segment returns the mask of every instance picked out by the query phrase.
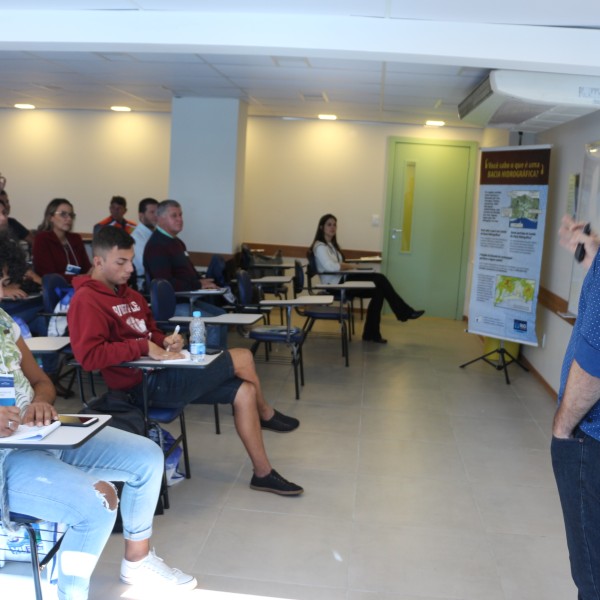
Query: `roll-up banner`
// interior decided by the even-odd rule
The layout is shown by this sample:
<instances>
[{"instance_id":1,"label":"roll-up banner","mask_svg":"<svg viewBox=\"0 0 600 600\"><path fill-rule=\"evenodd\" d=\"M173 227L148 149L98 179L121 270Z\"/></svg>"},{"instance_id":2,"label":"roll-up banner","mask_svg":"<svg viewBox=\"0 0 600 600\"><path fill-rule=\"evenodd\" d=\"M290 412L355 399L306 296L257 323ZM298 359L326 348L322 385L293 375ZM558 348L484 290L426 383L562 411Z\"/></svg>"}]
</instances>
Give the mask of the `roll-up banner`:
<instances>
[{"instance_id":1,"label":"roll-up banner","mask_svg":"<svg viewBox=\"0 0 600 600\"><path fill-rule=\"evenodd\" d=\"M514 147L482 149L476 247L469 309L468 332L522 344L537 346L536 313L547 206L549 171L551 146L520 146Z\"/></svg>"}]
</instances>

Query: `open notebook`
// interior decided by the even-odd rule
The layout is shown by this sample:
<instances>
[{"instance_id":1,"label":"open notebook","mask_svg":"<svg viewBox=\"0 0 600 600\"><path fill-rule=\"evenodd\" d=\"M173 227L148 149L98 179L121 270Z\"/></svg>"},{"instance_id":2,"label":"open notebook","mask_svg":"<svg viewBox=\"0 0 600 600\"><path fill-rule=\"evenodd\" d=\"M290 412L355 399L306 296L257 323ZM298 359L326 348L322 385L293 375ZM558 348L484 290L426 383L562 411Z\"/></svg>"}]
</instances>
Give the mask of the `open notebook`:
<instances>
[{"instance_id":1,"label":"open notebook","mask_svg":"<svg viewBox=\"0 0 600 600\"><path fill-rule=\"evenodd\" d=\"M15 432L10 437L11 440L40 440L44 438L61 425L60 421L53 421L50 425L44 426L30 426L21 424Z\"/></svg>"}]
</instances>

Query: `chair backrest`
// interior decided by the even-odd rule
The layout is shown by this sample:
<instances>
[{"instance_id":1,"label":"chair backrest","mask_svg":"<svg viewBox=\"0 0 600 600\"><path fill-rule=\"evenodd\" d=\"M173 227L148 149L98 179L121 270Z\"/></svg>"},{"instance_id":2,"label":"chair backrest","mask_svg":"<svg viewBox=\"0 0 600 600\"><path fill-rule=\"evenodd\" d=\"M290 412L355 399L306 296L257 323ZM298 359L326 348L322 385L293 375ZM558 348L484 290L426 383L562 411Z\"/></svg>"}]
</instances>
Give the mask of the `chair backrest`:
<instances>
[{"instance_id":1,"label":"chair backrest","mask_svg":"<svg viewBox=\"0 0 600 600\"><path fill-rule=\"evenodd\" d=\"M237 285L237 293L238 299L241 305L248 305L253 303L253 288L251 280L249 275L244 269L238 270L236 275Z\"/></svg>"},{"instance_id":2,"label":"chair backrest","mask_svg":"<svg viewBox=\"0 0 600 600\"><path fill-rule=\"evenodd\" d=\"M312 293L312 278L318 275L315 256L312 249L307 251L307 261L308 259L306 275L307 283L307 287L310 293Z\"/></svg>"},{"instance_id":3,"label":"chair backrest","mask_svg":"<svg viewBox=\"0 0 600 600\"><path fill-rule=\"evenodd\" d=\"M241 247L240 266L242 270L248 271L253 265L253 257L250 249L245 243Z\"/></svg>"},{"instance_id":4,"label":"chair backrest","mask_svg":"<svg viewBox=\"0 0 600 600\"><path fill-rule=\"evenodd\" d=\"M176 299L174 289L169 281L162 279L153 279L150 284L150 302L153 315L156 321L167 321L174 316L176 307Z\"/></svg>"},{"instance_id":5,"label":"chair backrest","mask_svg":"<svg viewBox=\"0 0 600 600\"><path fill-rule=\"evenodd\" d=\"M226 275L226 263L224 258L220 255L213 255L209 263L206 274L207 278L213 279L218 286L223 287L227 284Z\"/></svg>"},{"instance_id":6,"label":"chair backrest","mask_svg":"<svg viewBox=\"0 0 600 600\"><path fill-rule=\"evenodd\" d=\"M47 274L42 277L42 292L43 308L44 312L49 313L54 312L56 306L65 294L67 292L71 290L72 288L61 274L51 273L52 274Z\"/></svg>"},{"instance_id":7,"label":"chair backrest","mask_svg":"<svg viewBox=\"0 0 600 600\"><path fill-rule=\"evenodd\" d=\"M307 277L311 278L318 274L316 262L316 258L312 250L307 250L307 258L308 262L307 267Z\"/></svg>"},{"instance_id":8,"label":"chair backrest","mask_svg":"<svg viewBox=\"0 0 600 600\"><path fill-rule=\"evenodd\" d=\"M293 288L295 297L302 293L304 289L304 272L302 264L299 260L294 260L294 271Z\"/></svg>"}]
</instances>

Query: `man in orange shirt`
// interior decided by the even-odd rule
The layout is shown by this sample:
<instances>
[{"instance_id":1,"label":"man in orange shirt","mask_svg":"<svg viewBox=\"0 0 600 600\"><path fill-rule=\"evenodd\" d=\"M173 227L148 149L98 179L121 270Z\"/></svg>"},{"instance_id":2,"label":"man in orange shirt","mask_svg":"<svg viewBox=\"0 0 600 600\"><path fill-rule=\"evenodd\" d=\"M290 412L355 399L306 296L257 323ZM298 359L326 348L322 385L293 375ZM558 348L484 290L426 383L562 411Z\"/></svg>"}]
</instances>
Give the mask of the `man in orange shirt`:
<instances>
[{"instance_id":1,"label":"man in orange shirt","mask_svg":"<svg viewBox=\"0 0 600 600\"><path fill-rule=\"evenodd\" d=\"M105 226L112 226L123 229L129 234L132 233L136 226L135 222L125 219L124 216L127 211L127 206L126 199L121 196L113 196L109 206L110 215L95 225L93 230L94 234L100 229Z\"/></svg>"}]
</instances>

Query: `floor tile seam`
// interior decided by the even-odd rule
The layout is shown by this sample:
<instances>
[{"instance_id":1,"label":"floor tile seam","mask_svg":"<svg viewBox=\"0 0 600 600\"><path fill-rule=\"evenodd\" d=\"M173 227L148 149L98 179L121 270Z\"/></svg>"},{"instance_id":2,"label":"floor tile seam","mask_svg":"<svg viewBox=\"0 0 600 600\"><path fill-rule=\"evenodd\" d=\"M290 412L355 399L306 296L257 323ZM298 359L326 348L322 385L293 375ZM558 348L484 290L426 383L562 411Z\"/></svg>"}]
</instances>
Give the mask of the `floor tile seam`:
<instances>
[{"instance_id":1,"label":"floor tile seam","mask_svg":"<svg viewBox=\"0 0 600 600\"><path fill-rule=\"evenodd\" d=\"M512 488L525 488L546 490L550 490L557 493L557 499L558 495L556 485L550 482L547 484L534 484L518 482L512 482L509 484L505 478L502 482L502 486L506 487L507 483ZM469 483L479 486L492 484L501 485L497 480L489 481L477 480L473 480L469 477Z\"/></svg>"},{"instance_id":2,"label":"floor tile seam","mask_svg":"<svg viewBox=\"0 0 600 600\"><path fill-rule=\"evenodd\" d=\"M234 581L242 583L249 581L259 583L274 583L288 585L292 587L305 588L308 590L315 589L322 590L345 591L349 588L346 587L326 586L322 585L312 584L311 585L280 580L271 578L267 579L248 577L244 577L225 575L218 573L205 573L205 574L215 578L220 578ZM200 581L200 586L204 590L211 591L207 588L202 587L202 581ZM214 591L223 593L220 589L213 590ZM265 596L264 598L269 598Z\"/></svg>"},{"instance_id":3,"label":"floor tile seam","mask_svg":"<svg viewBox=\"0 0 600 600\"><path fill-rule=\"evenodd\" d=\"M271 517L277 516L287 519L294 519L303 521L308 520L318 523L319 522L328 524L334 522L350 525L354 522L354 517L333 517L330 515L322 515L305 512L293 512L282 510L273 510L243 507L232 505L227 505L223 509L240 514L264 515ZM287 499L282 498L283 502Z\"/></svg>"},{"instance_id":4,"label":"floor tile seam","mask_svg":"<svg viewBox=\"0 0 600 600\"><path fill-rule=\"evenodd\" d=\"M232 480L223 499L216 508L216 513L210 527L207 531L203 541L198 548L196 556L199 557L204 550L222 515L227 506L228 501L238 481L239 480L248 460L247 458L240 466L236 475Z\"/></svg>"},{"instance_id":5,"label":"floor tile seam","mask_svg":"<svg viewBox=\"0 0 600 600\"><path fill-rule=\"evenodd\" d=\"M529 418L525 419L521 417L505 417L489 415L481 416L456 416L448 415L449 418L453 420L458 420L467 421L472 420L479 421L483 420L488 421L495 421L507 423L525 423L536 424L535 418Z\"/></svg>"},{"instance_id":6,"label":"floor tile seam","mask_svg":"<svg viewBox=\"0 0 600 600\"><path fill-rule=\"evenodd\" d=\"M419 444L423 446L428 446L433 447L437 446L444 447L451 447L456 449L456 442L452 441L442 441L434 440L430 438L422 441L417 439L411 438L406 439L397 437L397 432L394 432L395 436L394 438L383 438L379 437L372 440L368 439L364 440L372 443L376 443L378 441L387 444L391 441L399 443L404 442L409 442L412 444Z\"/></svg>"},{"instance_id":7,"label":"floor tile seam","mask_svg":"<svg viewBox=\"0 0 600 600\"><path fill-rule=\"evenodd\" d=\"M399 475L385 475L375 474L371 475L360 470L357 473L357 484L359 478L369 477L368 476L381 480L392 481L403 481L416 482L420 481L427 482L448 483L457 482L457 487L464 487L465 484L470 484L465 475L464 479L457 480L455 477L450 478L450 477L444 479L432 476Z\"/></svg>"},{"instance_id":8,"label":"floor tile seam","mask_svg":"<svg viewBox=\"0 0 600 600\"><path fill-rule=\"evenodd\" d=\"M451 541L458 537L462 540L481 541L488 542L489 534L483 529L483 525L479 530L466 530L462 527L454 529L443 529L434 525L418 525L407 523L380 523L373 521L361 521L353 520L353 536L357 535L361 529L366 529L371 532L375 529L385 529L386 533L392 532L395 535L399 535L398 539L404 543L404 538L401 534L417 534L421 535L425 533L429 535ZM351 543L355 544L354 536Z\"/></svg>"}]
</instances>

